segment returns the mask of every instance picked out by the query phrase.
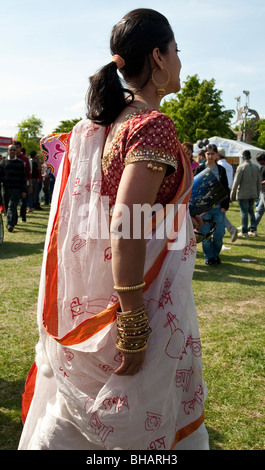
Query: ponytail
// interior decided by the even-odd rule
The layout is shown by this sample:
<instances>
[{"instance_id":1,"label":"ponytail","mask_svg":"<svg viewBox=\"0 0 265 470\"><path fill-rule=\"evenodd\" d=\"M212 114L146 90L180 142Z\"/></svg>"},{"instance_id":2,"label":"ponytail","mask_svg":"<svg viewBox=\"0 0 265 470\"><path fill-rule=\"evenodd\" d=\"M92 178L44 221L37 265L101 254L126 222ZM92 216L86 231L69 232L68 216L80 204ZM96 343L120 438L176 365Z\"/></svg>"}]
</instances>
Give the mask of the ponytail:
<instances>
[{"instance_id":1,"label":"ponytail","mask_svg":"<svg viewBox=\"0 0 265 470\"><path fill-rule=\"evenodd\" d=\"M128 100L125 95L126 93L130 94L133 102L134 97L133 92L122 87L120 79L117 72L117 66L115 62L110 62L89 79L90 85L87 95L87 104L88 108L87 117L95 123L100 125L107 126L114 122L123 109L128 105Z\"/></svg>"},{"instance_id":2,"label":"ponytail","mask_svg":"<svg viewBox=\"0 0 265 470\"><path fill-rule=\"evenodd\" d=\"M118 65L125 82L134 90L141 90L151 78L152 72L150 61L150 55L156 46L164 54L167 52L169 43L174 39L174 34L168 21L162 14L150 9L136 9L125 15L123 19L116 25L113 28L110 40L110 49L111 53L116 59L119 57ZM98 71L94 76L90 77L90 85L87 96L87 102L88 108L87 117L97 124L107 126L114 122L123 109L134 100L134 92L124 88L117 72L117 63L113 61Z\"/></svg>"}]
</instances>

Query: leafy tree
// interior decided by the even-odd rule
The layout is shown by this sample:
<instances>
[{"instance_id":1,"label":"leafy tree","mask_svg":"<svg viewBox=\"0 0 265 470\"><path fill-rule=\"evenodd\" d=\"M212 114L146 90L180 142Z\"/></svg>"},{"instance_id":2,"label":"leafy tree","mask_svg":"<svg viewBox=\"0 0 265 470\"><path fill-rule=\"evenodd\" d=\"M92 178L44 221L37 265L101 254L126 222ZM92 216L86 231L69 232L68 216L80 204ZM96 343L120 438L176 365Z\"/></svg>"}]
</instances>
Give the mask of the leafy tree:
<instances>
[{"instance_id":1,"label":"leafy tree","mask_svg":"<svg viewBox=\"0 0 265 470\"><path fill-rule=\"evenodd\" d=\"M170 116L176 125L179 139L181 142L188 141L195 143L198 140L202 140L216 135L225 138L235 139L235 136L229 127L229 123L235 111L231 110L225 110L221 98L222 91L215 89L215 79L200 81L197 74L193 76L188 76L181 91L170 100L164 102L161 107L161 111Z\"/></svg>"},{"instance_id":2,"label":"leafy tree","mask_svg":"<svg viewBox=\"0 0 265 470\"><path fill-rule=\"evenodd\" d=\"M265 149L265 119L261 119L256 123L255 128L256 132L253 138L252 144L260 148Z\"/></svg>"},{"instance_id":3,"label":"leafy tree","mask_svg":"<svg viewBox=\"0 0 265 470\"><path fill-rule=\"evenodd\" d=\"M66 133L70 132L73 128L82 118L78 118L80 119L64 120L60 121L60 123L53 132L56 133Z\"/></svg>"},{"instance_id":4,"label":"leafy tree","mask_svg":"<svg viewBox=\"0 0 265 470\"><path fill-rule=\"evenodd\" d=\"M18 124L18 132L15 140L20 140L22 147L25 147L28 155L32 150L36 150L36 152L40 152L40 140L42 136L41 131L43 127L43 123L40 118L39 120L34 114Z\"/></svg>"},{"instance_id":5,"label":"leafy tree","mask_svg":"<svg viewBox=\"0 0 265 470\"><path fill-rule=\"evenodd\" d=\"M39 142L42 136L41 131L43 127L43 122L34 115L33 115L18 124L18 133L16 137L16 140L20 141L22 146L26 148L27 155L33 150L40 153L40 147Z\"/></svg>"}]
</instances>

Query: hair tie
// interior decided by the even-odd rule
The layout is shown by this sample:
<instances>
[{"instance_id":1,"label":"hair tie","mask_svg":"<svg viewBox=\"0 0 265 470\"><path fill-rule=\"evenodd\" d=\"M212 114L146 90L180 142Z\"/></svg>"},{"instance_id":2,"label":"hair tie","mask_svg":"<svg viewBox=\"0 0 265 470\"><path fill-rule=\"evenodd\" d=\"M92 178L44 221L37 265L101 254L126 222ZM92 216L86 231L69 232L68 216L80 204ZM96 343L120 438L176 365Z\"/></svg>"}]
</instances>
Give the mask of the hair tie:
<instances>
[{"instance_id":1,"label":"hair tie","mask_svg":"<svg viewBox=\"0 0 265 470\"><path fill-rule=\"evenodd\" d=\"M119 69L123 67L124 67L125 63L124 59L120 56L116 54L117 55L113 55L112 60L112 62L115 62L117 67L117 69Z\"/></svg>"}]
</instances>

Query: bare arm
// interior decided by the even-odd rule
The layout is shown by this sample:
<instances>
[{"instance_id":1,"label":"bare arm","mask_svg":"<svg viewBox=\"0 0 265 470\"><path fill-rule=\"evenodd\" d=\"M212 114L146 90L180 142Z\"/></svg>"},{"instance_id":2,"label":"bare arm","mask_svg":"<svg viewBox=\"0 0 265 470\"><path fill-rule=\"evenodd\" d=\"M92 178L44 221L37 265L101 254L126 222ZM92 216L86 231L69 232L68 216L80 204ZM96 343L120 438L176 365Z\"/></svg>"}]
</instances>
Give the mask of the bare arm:
<instances>
[{"instance_id":1,"label":"bare arm","mask_svg":"<svg viewBox=\"0 0 265 470\"><path fill-rule=\"evenodd\" d=\"M111 223L112 266L115 285L122 286L130 286L140 284L143 282L146 240L144 238L144 227L142 227L140 239L133 239L134 220L133 219L133 209L135 204L148 204L153 205L155 201L157 193L164 177L166 170L166 165L162 165L163 171L158 172L147 169L147 162L137 162L126 166L121 179L116 200L116 204L122 204L128 209L130 225L130 238L128 239L114 237L120 221L119 214L113 215ZM145 352L130 354L122 354L122 364L114 373L121 375L132 375L138 372L144 360ZM120 304L122 311L128 311L139 307L143 305L143 291L140 289L135 291L129 292L119 293Z\"/></svg>"}]
</instances>

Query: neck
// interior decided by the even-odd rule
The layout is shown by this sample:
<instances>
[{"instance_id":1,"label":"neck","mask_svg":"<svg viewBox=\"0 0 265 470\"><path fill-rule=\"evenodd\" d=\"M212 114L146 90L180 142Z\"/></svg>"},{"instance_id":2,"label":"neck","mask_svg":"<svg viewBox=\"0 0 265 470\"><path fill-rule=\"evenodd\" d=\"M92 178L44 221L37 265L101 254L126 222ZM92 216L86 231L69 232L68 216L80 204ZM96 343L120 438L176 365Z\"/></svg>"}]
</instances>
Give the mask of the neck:
<instances>
[{"instance_id":1,"label":"neck","mask_svg":"<svg viewBox=\"0 0 265 470\"><path fill-rule=\"evenodd\" d=\"M206 165L211 168L214 168L216 164L215 162L206 162Z\"/></svg>"},{"instance_id":2,"label":"neck","mask_svg":"<svg viewBox=\"0 0 265 470\"><path fill-rule=\"evenodd\" d=\"M147 90L142 90L141 92L135 93L135 98L133 104L137 106L143 106L147 107L151 109L159 109L161 99L156 95L154 95L153 91L152 93Z\"/></svg>"}]
</instances>

